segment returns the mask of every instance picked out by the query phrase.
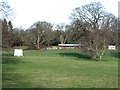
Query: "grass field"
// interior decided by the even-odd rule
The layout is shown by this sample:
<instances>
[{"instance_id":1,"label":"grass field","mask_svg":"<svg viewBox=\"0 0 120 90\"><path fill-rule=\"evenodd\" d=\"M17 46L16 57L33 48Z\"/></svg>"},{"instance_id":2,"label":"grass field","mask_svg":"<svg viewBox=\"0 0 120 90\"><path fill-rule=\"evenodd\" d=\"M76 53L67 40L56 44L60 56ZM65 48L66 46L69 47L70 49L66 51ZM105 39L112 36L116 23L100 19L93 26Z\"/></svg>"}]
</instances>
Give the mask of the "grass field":
<instances>
[{"instance_id":1,"label":"grass field","mask_svg":"<svg viewBox=\"0 0 120 90\"><path fill-rule=\"evenodd\" d=\"M118 57L117 52L109 52L103 57L102 61L94 61L89 59L89 56L86 55L82 53L78 50L32 50L28 50L24 51L24 57L15 57L13 56L13 52L4 52L3 55L2 68L3 66L3 88L11 87L18 88L18 87L29 88L117 88L118 86Z\"/></svg>"}]
</instances>

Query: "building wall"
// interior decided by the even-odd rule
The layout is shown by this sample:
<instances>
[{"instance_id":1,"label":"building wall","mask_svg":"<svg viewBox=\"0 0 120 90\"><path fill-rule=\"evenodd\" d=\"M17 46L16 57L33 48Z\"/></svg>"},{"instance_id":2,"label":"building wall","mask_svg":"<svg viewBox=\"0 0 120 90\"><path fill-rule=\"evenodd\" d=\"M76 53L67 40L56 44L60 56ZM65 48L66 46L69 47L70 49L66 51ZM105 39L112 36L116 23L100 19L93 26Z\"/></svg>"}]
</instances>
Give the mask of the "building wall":
<instances>
[{"instance_id":1,"label":"building wall","mask_svg":"<svg viewBox=\"0 0 120 90\"><path fill-rule=\"evenodd\" d=\"M76 46L71 47L67 46L58 46L59 49L78 49L81 48L77 46L75 47Z\"/></svg>"}]
</instances>

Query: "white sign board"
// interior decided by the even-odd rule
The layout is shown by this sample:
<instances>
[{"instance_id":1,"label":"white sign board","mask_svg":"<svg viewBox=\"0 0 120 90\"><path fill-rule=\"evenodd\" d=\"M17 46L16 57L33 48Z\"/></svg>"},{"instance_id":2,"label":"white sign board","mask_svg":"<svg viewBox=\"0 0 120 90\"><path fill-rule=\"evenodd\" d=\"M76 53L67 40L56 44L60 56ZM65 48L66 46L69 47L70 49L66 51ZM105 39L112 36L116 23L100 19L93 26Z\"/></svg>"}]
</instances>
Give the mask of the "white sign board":
<instances>
[{"instance_id":1,"label":"white sign board","mask_svg":"<svg viewBox=\"0 0 120 90\"><path fill-rule=\"evenodd\" d=\"M116 46L114 45L109 45L108 48L108 50L116 50Z\"/></svg>"},{"instance_id":2,"label":"white sign board","mask_svg":"<svg viewBox=\"0 0 120 90\"><path fill-rule=\"evenodd\" d=\"M23 58L23 50L21 49L14 49L14 56L22 56Z\"/></svg>"}]
</instances>

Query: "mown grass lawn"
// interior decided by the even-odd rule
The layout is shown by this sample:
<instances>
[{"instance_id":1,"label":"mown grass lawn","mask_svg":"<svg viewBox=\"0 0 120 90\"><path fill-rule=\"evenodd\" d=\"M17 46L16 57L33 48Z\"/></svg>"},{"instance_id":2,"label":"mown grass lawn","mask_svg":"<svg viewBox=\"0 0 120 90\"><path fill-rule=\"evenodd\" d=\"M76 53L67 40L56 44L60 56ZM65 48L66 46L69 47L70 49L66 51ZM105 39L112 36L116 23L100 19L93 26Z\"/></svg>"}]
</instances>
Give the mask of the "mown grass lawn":
<instances>
[{"instance_id":1,"label":"mown grass lawn","mask_svg":"<svg viewBox=\"0 0 120 90\"><path fill-rule=\"evenodd\" d=\"M79 50L32 50L24 51L24 57L15 57L13 56L13 52L4 52L3 55L2 67L3 71L2 75L3 79L3 88L11 87L16 88L20 87L25 88L72 88L117 88L118 86L118 58L119 58L116 52L109 52L103 57L102 61L96 61L90 60L88 56L82 53L81 54Z\"/></svg>"}]
</instances>

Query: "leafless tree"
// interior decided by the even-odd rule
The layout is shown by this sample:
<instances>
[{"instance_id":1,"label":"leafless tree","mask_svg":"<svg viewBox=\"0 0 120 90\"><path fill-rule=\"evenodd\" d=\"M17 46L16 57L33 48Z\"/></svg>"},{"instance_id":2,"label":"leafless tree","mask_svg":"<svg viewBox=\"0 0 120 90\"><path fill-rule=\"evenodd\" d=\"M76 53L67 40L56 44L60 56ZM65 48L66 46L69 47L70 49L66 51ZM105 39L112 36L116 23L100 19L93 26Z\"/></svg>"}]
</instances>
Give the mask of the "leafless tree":
<instances>
[{"instance_id":1,"label":"leafless tree","mask_svg":"<svg viewBox=\"0 0 120 90\"><path fill-rule=\"evenodd\" d=\"M37 49L41 49L39 48L44 44L42 43L48 42L48 46L50 43L51 39L50 32L48 32L52 30L52 24L45 21L40 22L39 20L38 22L34 23L29 30L29 39L30 43L34 45Z\"/></svg>"},{"instance_id":2,"label":"leafless tree","mask_svg":"<svg viewBox=\"0 0 120 90\"><path fill-rule=\"evenodd\" d=\"M91 57L91 58L96 59L98 56L101 60L101 58L105 51L107 43L106 43L108 40L108 35L110 35L110 28L112 24L111 18L115 18L114 17L113 15L106 12L105 11L101 3L97 2L92 2L92 3L85 5L81 7L75 8L71 16L71 19L72 17L73 21L77 21L80 23L76 26L80 26L77 28L84 32L84 34L81 38L81 41L85 50L86 50L90 53Z\"/></svg>"},{"instance_id":3,"label":"leafless tree","mask_svg":"<svg viewBox=\"0 0 120 90\"><path fill-rule=\"evenodd\" d=\"M2 20L0 18L0 51L2 48L1 49L2 46Z\"/></svg>"},{"instance_id":4,"label":"leafless tree","mask_svg":"<svg viewBox=\"0 0 120 90\"><path fill-rule=\"evenodd\" d=\"M11 20L14 18L14 14L15 14L12 7L10 6L8 1L6 0L0 0L0 14L1 14L3 19L6 19L10 21Z\"/></svg>"},{"instance_id":5,"label":"leafless tree","mask_svg":"<svg viewBox=\"0 0 120 90\"><path fill-rule=\"evenodd\" d=\"M56 29L59 31L60 35L58 38L59 38L61 44L62 44L66 43L68 35L65 33L65 24L60 24L56 26Z\"/></svg>"},{"instance_id":6,"label":"leafless tree","mask_svg":"<svg viewBox=\"0 0 120 90\"><path fill-rule=\"evenodd\" d=\"M3 18L1 19L2 25L1 24L2 29L1 27L2 39L2 43L3 45L2 46L6 48L7 47L11 47L13 42L13 40L12 35L13 37L12 28L13 30L12 22L9 20L13 19L11 18L14 17L14 13L13 10L9 4L7 0L0 0L0 14L1 14L0 18Z\"/></svg>"}]
</instances>

